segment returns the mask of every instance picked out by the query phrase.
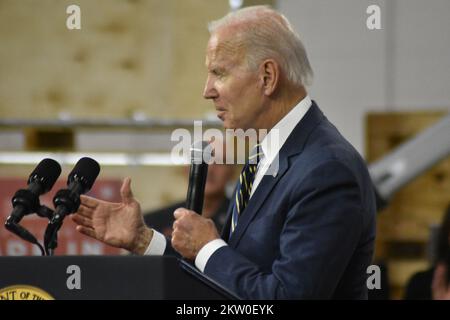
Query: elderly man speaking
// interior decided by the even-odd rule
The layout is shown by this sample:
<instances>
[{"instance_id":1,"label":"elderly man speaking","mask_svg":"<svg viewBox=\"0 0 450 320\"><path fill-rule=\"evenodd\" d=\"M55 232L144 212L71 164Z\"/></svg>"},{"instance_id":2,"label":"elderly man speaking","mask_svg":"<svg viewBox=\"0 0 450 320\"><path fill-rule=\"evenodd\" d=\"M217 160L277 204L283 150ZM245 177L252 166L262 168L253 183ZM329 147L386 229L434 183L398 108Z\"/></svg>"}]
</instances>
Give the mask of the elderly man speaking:
<instances>
[{"instance_id":1,"label":"elderly man speaking","mask_svg":"<svg viewBox=\"0 0 450 320\"><path fill-rule=\"evenodd\" d=\"M307 93L305 87L313 74L303 44L285 17L268 7L258 6L236 11L210 24L210 38L207 46L206 63L208 74L203 96L212 101L225 128L267 130L267 135L261 136L252 160L245 164L235 190L228 213L227 223L220 237L212 221L184 208L177 209L174 213L176 220L171 241L167 240L158 232L145 226L139 204L132 195L129 178L125 179L121 190L122 203L112 203L84 196L79 211L73 217L78 231L111 245L121 247L137 254L162 254L175 251L194 262L198 269L244 299L367 299L366 270L372 259L375 236L375 200L370 178L363 159L327 119ZM276 173L269 174L270 165L278 160ZM277 144L267 142L276 137Z\"/></svg>"}]
</instances>

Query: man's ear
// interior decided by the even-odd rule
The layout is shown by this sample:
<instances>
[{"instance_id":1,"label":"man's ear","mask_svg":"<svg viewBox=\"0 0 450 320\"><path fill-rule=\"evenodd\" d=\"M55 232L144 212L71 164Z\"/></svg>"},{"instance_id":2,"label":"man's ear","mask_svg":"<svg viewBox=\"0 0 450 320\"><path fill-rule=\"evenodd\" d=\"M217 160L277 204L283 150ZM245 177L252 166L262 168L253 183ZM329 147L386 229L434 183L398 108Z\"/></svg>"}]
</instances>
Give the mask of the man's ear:
<instances>
[{"instance_id":1,"label":"man's ear","mask_svg":"<svg viewBox=\"0 0 450 320\"><path fill-rule=\"evenodd\" d=\"M275 60L271 59L266 59L261 65L261 77L263 88L262 88L265 95L268 96L272 95L278 86L279 82L280 73L280 69L278 64Z\"/></svg>"}]
</instances>

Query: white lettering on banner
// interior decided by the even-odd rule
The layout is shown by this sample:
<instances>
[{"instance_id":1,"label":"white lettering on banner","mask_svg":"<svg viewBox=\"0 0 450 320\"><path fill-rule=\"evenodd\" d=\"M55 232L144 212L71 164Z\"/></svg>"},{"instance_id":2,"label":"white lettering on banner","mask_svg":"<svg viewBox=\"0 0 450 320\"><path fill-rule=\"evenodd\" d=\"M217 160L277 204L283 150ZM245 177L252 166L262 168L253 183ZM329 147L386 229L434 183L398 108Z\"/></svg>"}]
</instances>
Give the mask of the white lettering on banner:
<instances>
[{"instance_id":1,"label":"white lettering on banner","mask_svg":"<svg viewBox=\"0 0 450 320\"><path fill-rule=\"evenodd\" d=\"M28 250L26 245L20 241L13 240L9 240L7 244L7 248L6 251L8 256L22 256L27 255L27 252Z\"/></svg>"}]
</instances>

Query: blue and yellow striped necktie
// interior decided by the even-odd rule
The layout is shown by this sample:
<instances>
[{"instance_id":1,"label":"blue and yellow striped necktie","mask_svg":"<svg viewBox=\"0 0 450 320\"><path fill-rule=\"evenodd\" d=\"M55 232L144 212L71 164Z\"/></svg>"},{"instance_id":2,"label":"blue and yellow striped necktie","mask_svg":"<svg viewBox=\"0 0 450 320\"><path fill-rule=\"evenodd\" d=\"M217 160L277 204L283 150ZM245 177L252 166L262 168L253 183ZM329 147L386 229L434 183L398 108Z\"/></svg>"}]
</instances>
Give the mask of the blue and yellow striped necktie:
<instances>
[{"instance_id":1,"label":"blue and yellow striped necktie","mask_svg":"<svg viewBox=\"0 0 450 320\"><path fill-rule=\"evenodd\" d=\"M259 143L253 147L247 162L244 167L240 175L235 195L233 211L230 231L230 235L234 232L240 216L244 210L247 205L250 198L252 188L258 167L259 162L263 154Z\"/></svg>"}]
</instances>

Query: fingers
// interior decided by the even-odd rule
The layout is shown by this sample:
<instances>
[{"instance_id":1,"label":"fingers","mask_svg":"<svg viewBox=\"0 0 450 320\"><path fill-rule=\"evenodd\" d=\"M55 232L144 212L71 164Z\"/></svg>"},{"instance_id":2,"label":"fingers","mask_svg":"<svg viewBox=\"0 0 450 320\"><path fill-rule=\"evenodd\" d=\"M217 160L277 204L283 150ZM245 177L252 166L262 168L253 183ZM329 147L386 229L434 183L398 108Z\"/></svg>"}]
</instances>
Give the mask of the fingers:
<instances>
[{"instance_id":1,"label":"fingers","mask_svg":"<svg viewBox=\"0 0 450 320\"><path fill-rule=\"evenodd\" d=\"M186 209L187 208L179 208L174 211L174 218L177 220L186 215L187 214L197 214L194 211Z\"/></svg>"},{"instance_id":2,"label":"fingers","mask_svg":"<svg viewBox=\"0 0 450 320\"><path fill-rule=\"evenodd\" d=\"M94 229L92 220L79 214L76 214L72 215L72 220L77 224L81 226L91 228L89 229Z\"/></svg>"},{"instance_id":3,"label":"fingers","mask_svg":"<svg viewBox=\"0 0 450 320\"><path fill-rule=\"evenodd\" d=\"M199 222L199 220L203 219L202 217L195 212L194 211L183 208L179 208L174 211L175 222L174 220L173 227L173 234L174 234L178 231L183 230L183 232L190 232Z\"/></svg>"},{"instance_id":4,"label":"fingers","mask_svg":"<svg viewBox=\"0 0 450 320\"><path fill-rule=\"evenodd\" d=\"M94 209L99 205L100 201L96 199L85 195L81 195L80 197L81 205L83 205L90 208Z\"/></svg>"},{"instance_id":5,"label":"fingers","mask_svg":"<svg viewBox=\"0 0 450 320\"><path fill-rule=\"evenodd\" d=\"M128 204L134 200L133 194L131 188L131 178L127 177L124 180L120 190L120 192L122 200L123 203Z\"/></svg>"},{"instance_id":6,"label":"fingers","mask_svg":"<svg viewBox=\"0 0 450 320\"><path fill-rule=\"evenodd\" d=\"M86 206L82 205L81 204L76 213L85 217L90 218L94 215L94 210Z\"/></svg>"},{"instance_id":7,"label":"fingers","mask_svg":"<svg viewBox=\"0 0 450 320\"><path fill-rule=\"evenodd\" d=\"M82 234L86 235L95 239L97 239L96 234L94 230L90 228L82 226L81 227L80 225L76 227L76 230Z\"/></svg>"},{"instance_id":8,"label":"fingers","mask_svg":"<svg viewBox=\"0 0 450 320\"><path fill-rule=\"evenodd\" d=\"M177 220L182 217L182 216L186 214L187 210L183 208L179 208L174 211L174 216L175 220Z\"/></svg>"}]
</instances>

